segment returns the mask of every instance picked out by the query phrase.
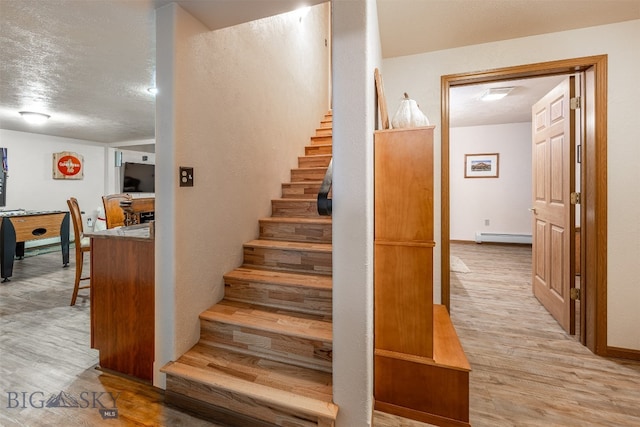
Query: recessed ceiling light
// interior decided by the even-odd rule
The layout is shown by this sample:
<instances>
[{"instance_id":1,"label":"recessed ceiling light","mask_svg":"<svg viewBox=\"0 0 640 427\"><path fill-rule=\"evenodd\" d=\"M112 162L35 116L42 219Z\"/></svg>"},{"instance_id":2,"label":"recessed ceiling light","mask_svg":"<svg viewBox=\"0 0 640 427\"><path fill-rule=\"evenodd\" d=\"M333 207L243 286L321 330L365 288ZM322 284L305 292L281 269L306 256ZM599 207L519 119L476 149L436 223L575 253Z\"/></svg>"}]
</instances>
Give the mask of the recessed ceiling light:
<instances>
[{"instance_id":1,"label":"recessed ceiling light","mask_svg":"<svg viewBox=\"0 0 640 427\"><path fill-rule=\"evenodd\" d=\"M26 121L31 124L42 124L46 122L50 117L49 115L41 113L25 111L20 111L19 113L25 121Z\"/></svg>"},{"instance_id":2,"label":"recessed ceiling light","mask_svg":"<svg viewBox=\"0 0 640 427\"><path fill-rule=\"evenodd\" d=\"M481 95L480 99L484 101L492 101L501 99L508 95L515 87L499 87L497 88L489 88Z\"/></svg>"},{"instance_id":3,"label":"recessed ceiling light","mask_svg":"<svg viewBox=\"0 0 640 427\"><path fill-rule=\"evenodd\" d=\"M157 87L151 87L146 90L151 94L155 96L158 92L158 91Z\"/></svg>"}]
</instances>

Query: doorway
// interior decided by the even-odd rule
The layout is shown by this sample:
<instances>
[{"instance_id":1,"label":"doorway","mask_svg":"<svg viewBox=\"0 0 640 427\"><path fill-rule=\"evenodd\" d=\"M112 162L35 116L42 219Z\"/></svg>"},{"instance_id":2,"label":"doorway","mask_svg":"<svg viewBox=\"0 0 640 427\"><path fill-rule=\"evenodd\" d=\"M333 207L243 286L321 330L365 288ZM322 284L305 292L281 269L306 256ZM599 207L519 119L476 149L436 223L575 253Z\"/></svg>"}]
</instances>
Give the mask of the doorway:
<instances>
[{"instance_id":1,"label":"doorway","mask_svg":"<svg viewBox=\"0 0 640 427\"><path fill-rule=\"evenodd\" d=\"M605 356L607 347L606 338L606 222L607 218L606 197L606 137L607 55L601 55L482 71L442 76L441 81L442 110L441 189L442 194L441 213L441 275L441 302L450 309L450 173L449 169L450 131L450 110L449 97L451 88L457 86L583 72L585 76L585 131L581 173L583 222L581 226L581 271L584 328L585 333L581 340L592 352Z\"/></svg>"}]
</instances>

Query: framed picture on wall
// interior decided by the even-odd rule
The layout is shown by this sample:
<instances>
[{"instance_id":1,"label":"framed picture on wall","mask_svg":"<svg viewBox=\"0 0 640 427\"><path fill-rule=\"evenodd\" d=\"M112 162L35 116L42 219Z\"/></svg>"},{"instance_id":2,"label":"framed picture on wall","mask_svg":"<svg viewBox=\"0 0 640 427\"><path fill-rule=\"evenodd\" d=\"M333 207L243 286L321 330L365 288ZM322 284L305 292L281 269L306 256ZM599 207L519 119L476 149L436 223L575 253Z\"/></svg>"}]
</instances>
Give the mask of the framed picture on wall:
<instances>
[{"instance_id":1,"label":"framed picture on wall","mask_svg":"<svg viewBox=\"0 0 640 427\"><path fill-rule=\"evenodd\" d=\"M487 153L483 154L465 154L465 178L498 178L499 174L499 153Z\"/></svg>"}]
</instances>

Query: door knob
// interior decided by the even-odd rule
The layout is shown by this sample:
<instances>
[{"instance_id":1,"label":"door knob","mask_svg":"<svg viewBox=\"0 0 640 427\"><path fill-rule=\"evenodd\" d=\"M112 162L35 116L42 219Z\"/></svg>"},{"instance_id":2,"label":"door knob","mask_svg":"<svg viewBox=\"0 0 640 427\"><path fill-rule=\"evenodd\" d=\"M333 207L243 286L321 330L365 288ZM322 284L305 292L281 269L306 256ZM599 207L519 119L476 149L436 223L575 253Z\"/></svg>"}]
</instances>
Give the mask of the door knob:
<instances>
[{"instance_id":1,"label":"door knob","mask_svg":"<svg viewBox=\"0 0 640 427\"><path fill-rule=\"evenodd\" d=\"M534 214L535 216L537 213L537 212L536 208L529 208L528 210Z\"/></svg>"}]
</instances>

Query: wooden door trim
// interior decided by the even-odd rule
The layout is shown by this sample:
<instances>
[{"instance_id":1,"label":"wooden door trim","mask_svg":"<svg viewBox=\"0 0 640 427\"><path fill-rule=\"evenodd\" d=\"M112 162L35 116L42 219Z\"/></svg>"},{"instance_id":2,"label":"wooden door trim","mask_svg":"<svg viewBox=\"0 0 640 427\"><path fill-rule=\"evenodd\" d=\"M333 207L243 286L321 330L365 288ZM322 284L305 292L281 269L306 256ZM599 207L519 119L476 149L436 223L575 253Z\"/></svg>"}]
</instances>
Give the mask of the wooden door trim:
<instances>
[{"instance_id":1,"label":"wooden door trim","mask_svg":"<svg viewBox=\"0 0 640 427\"><path fill-rule=\"evenodd\" d=\"M594 354L607 356L607 55L593 56L530 64L489 70L441 76L441 262L441 301L450 311L450 191L449 178L450 118L449 114L450 104L449 94L451 87L472 84L575 73L585 71L592 84L593 92L585 95L586 126L584 143L582 149L582 175L581 244L583 256L581 279L587 284L585 293L586 319L584 327L587 331L585 344Z\"/></svg>"}]
</instances>

